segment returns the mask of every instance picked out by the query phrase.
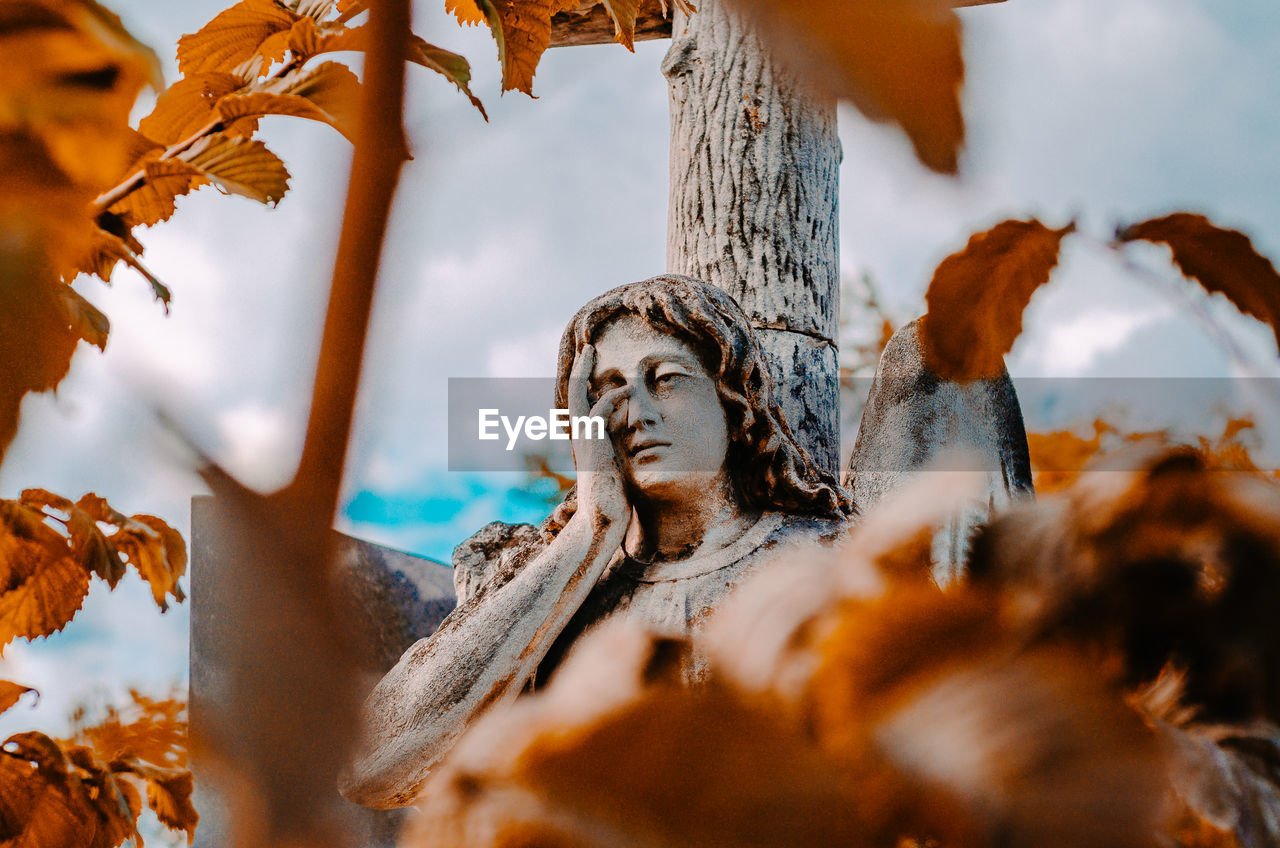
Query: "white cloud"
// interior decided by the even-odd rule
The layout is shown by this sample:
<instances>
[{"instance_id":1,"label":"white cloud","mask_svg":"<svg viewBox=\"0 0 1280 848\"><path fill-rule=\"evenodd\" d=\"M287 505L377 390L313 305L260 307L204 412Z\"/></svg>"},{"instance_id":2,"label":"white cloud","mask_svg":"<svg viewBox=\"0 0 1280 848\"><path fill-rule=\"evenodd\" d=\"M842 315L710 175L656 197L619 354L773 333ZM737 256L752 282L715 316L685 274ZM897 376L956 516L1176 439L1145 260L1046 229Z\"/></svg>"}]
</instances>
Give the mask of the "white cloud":
<instances>
[{"instance_id":1,"label":"white cloud","mask_svg":"<svg viewBox=\"0 0 1280 848\"><path fill-rule=\"evenodd\" d=\"M219 458L227 470L246 484L263 491L272 491L282 487L289 482L301 456L302 438L305 420L278 406L270 407L255 403L246 403L221 412L218 417L218 428L222 441Z\"/></svg>"},{"instance_id":2,"label":"white cloud","mask_svg":"<svg viewBox=\"0 0 1280 848\"><path fill-rule=\"evenodd\" d=\"M1039 332L1023 355L1022 365L1044 376L1072 377L1085 375L1103 354L1119 351L1127 345L1137 331L1169 317L1174 313L1172 307L1161 305L1146 309L1119 311L1104 309L1091 309L1066 321L1039 328Z\"/></svg>"}]
</instances>

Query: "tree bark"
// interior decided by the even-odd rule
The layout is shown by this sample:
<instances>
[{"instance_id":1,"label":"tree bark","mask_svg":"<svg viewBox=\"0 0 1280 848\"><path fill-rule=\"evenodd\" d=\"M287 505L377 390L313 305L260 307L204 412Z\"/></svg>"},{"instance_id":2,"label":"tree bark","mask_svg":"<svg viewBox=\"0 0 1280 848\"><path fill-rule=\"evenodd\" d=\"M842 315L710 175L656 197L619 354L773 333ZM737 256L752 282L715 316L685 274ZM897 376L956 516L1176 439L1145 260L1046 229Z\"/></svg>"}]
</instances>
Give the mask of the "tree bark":
<instances>
[{"instance_id":1,"label":"tree bark","mask_svg":"<svg viewBox=\"0 0 1280 848\"><path fill-rule=\"evenodd\" d=\"M836 475L839 465L837 317L839 310L838 217L838 168L841 156L834 102L820 99L773 63L753 30L718 0L703 0L692 17L677 11L672 44L662 66L669 83L671 126L667 269L703 280L733 294L753 321L771 361L776 397L797 439L819 465Z\"/></svg>"}]
</instances>

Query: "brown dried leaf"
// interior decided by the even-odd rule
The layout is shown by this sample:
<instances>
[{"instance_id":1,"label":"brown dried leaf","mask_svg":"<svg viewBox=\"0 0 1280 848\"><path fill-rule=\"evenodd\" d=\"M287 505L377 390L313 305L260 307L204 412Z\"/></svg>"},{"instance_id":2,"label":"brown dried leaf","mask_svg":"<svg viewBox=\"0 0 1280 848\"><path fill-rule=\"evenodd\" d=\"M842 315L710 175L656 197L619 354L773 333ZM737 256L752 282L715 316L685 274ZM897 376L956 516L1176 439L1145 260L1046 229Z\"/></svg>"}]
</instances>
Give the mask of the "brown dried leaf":
<instances>
[{"instance_id":1,"label":"brown dried leaf","mask_svg":"<svg viewBox=\"0 0 1280 848\"><path fill-rule=\"evenodd\" d=\"M176 198L209 182L199 169L179 159L169 159L149 162L144 165L145 183L111 207L109 211L124 218L130 226L142 225L149 226L168 220L176 210Z\"/></svg>"},{"instance_id":2,"label":"brown dried leaf","mask_svg":"<svg viewBox=\"0 0 1280 848\"><path fill-rule=\"evenodd\" d=\"M641 0L601 0L602 4L614 22L616 31L615 40L624 46L630 51L634 52L634 30Z\"/></svg>"},{"instance_id":3,"label":"brown dried leaf","mask_svg":"<svg viewBox=\"0 0 1280 848\"><path fill-rule=\"evenodd\" d=\"M66 515L65 519L58 518L65 526L70 538L71 556L87 570L96 574L114 588L125 573L125 566L119 552L98 527L97 519L67 499L41 489L27 489L22 492L21 502L35 509L50 507Z\"/></svg>"},{"instance_id":4,"label":"brown dried leaf","mask_svg":"<svg viewBox=\"0 0 1280 848\"><path fill-rule=\"evenodd\" d=\"M1105 459L1058 497L1015 508L993 522L976 542L970 568L974 579L999 588L1010 600L1008 611L1045 636L1091 646L1099 673L1133 687L1152 681L1169 662L1185 671L1186 706L1195 708L1203 721L1280 720L1280 683L1257 670L1280 666L1280 626L1269 612L1280 599L1280 488L1259 474L1210 472L1200 454L1189 449L1172 449L1157 444L1132 446Z\"/></svg>"},{"instance_id":5,"label":"brown dried leaf","mask_svg":"<svg viewBox=\"0 0 1280 848\"><path fill-rule=\"evenodd\" d=\"M460 24L473 26L482 24L486 22L486 16L474 0L445 0L445 9L456 16Z\"/></svg>"},{"instance_id":6,"label":"brown dried leaf","mask_svg":"<svg viewBox=\"0 0 1280 848\"><path fill-rule=\"evenodd\" d=\"M203 131L217 118L216 107L220 99L246 86L246 81L241 77L227 72L206 72L190 75L178 81L160 96L152 112L141 120L138 129L146 137L168 145L174 145Z\"/></svg>"},{"instance_id":7,"label":"brown dried leaf","mask_svg":"<svg viewBox=\"0 0 1280 848\"><path fill-rule=\"evenodd\" d=\"M152 53L129 36L115 16L92 3L31 1L5 4L4 25L0 29L0 55L5 57L0 69L0 134L30 134L71 181L93 192L109 187L126 165L130 139L127 118L143 85L158 83L158 66Z\"/></svg>"},{"instance_id":8,"label":"brown dried leaf","mask_svg":"<svg viewBox=\"0 0 1280 848\"><path fill-rule=\"evenodd\" d=\"M861 764L871 751L880 751L890 767L912 776L916 782L960 801L965 811L1010 844L1146 846L1164 808L1165 765L1156 736L1098 676L1087 656L1059 648L1022 649L1022 637L1000 619L996 597L960 588L945 593L919 583L893 585L882 598L841 603L834 623L815 636L823 653L800 713L810 717L821 745L842 763ZM940 838L938 834L914 832L910 835Z\"/></svg>"},{"instance_id":9,"label":"brown dried leaf","mask_svg":"<svg viewBox=\"0 0 1280 848\"><path fill-rule=\"evenodd\" d=\"M193 838L199 816L191 801L193 786L193 775L189 770L161 768L141 761L136 758L129 757L113 762L113 768L140 776L145 781L148 805L156 814L157 818L170 829L187 831L189 841Z\"/></svg>"},{"instance_id":10,"label":"brown dried leaf","mask_svg":"<svg viewBox=\"0 0 1280 848\"><path fill-rule=\"evenodd\" d=\"M1173 260L1185 276L1197 281L1209 292L1222 293L1241 311L1270 325L1280 345L1280 274L1269 259L1257 252L1248 236L1238 231L1221 228L1202 215L1187 213L1175 213L1162 218L1149 220L1120 229L1116 236L1118 242L1147 241L1169 245Z\"/></svg>"},{"instance_id":11,"label":"brown dried leaf","mask_svg":"<svg viewBox=\"0 0 1280 848\"><path fill-rule=\"evenodd\" d=\"M83 725L83 715L78 715L74 741L91 748L98 759L104 762L133 758L166 768L185 768L187 763L187 707L184 702L172 699L159 700L150 698L136 691L131 691L132 703L123 709L108 708L104 717L92 724Z\"/></svg>"},{"instance_id":12,"label":"brown dried leaf","mask_svg":"<svg viewBox=\"0 0 1280 848\"><path fill-rule=\"evenodd\" d=\"M39 700L40 694L35 688L7 681L0 680L0 714L16 705L22 696L28 693L35 693L35 701Z\"/></svg>"},{"instance_id":13,"label":"brown dried leaf","mask_svg":"<svg viewBox=\"0 0 1280 848\"><path fill-rule=\"evenodd\" d=\"M47 154L45 148L31 136L18 133L6 134L0 129L0 232L5 233L0 249L0 332L0 362L5 363L0 383L0 458L16 432L21 402L27 392L51 390L67 374L79 337L72 329L62 296L60 280L88 250L93 229L89 205L92 193L72 183Z\"/></svg>"},{"instance_id":14,"label":"brown dried leaf","mask_svg":"<svg viewBox=\"0 0 1280 848\"><path fill-rule=\"evenodd\" d=\"M69 556L64 546L60 556L47 539L24 538L14 531L13 525L9 524L0 531L0 550L9 562L9 579L0 590L0 649L15 638L32 639L49 635L62 629L76 614L88 593L90 575L84 566ZM53 537L62 540L52 529L46 528Z\"/></svg>"},{"instance_id":15,"label":"brown dried leaf","mask_svg":"<svg viewBox=\"0 0 1280 848\"><path fill-rule=\"evenodd\" d=\"M219 14L196 33L182 36L179 40L177 57L180 71L185 76L208 72L235 72L242 65L259 55L264 42L275 33L287 33L299 18L297 14L284 8L273 0L244 0ZM282 52L268 51L267 61L279 59Z\"/></svg>"},{"instance_id":16,"label":"brown dried leaf","mask_svg":"<svg viewBox=\"0 0 1280 848\"><path fill-rule=\"evenodd\" d=\"M92 842L87 843L87 848L114 848L137 833L137 820L141 810L140 797L127 781L122 781L85 746L69 746L65 751L68 762L75 767L78 786L74 784L96 817L96 832Z\"/></svg>"},{"instance_id":17,"label":"brown dried leaf","mask_svg":"<svg viewBox=\"0 0 1280 848\"><path fill-rule=\"evenodd\" d=\"M168 609L166 596L172 596L178 603L186 599L178 581L186 572L187 556L185 543L178 533L157 517L143 514L127 517L113 508L103 499L93 494L87 494L74 504L75 511L92 521L113 524L117 529L106 539L124 557L130 562L151 587L155 601L162 611Z\"/></svg>"},{"instance_id":18,"label":"brown dried leaf","mask_svg":"<svg viewBox=\"0 0 1280 848\"><path fill-rule=\"evenodd\" d=\"M5 846L16 848L65 848L69 846L93 846L98 828L94 812L78 783L69 779L67 761L58 745L42 733L29 732L14 735L6 741L0 754L0 838Z\"/></svg>"},{"instance_id":19,"label":"brown dried leaf","mask_svg":"<svg viewBox=\"0 0 1280 848\"><path fill-rule=\"evenodd\" d=\"M758 30L782 59L831 96L849 100L870 119L898 124L907 133L921 162L940 173L955 173L964 139L964 124L960 104L960 89L964 78L960 22L947 0L789 0L734 0L734 5L754 17Z\"/></svg>"},{"instance_id":20,"label":"brown dried leaf","mask_svg":"<svg viewBox=\"0 0 1280 848\"><path fill-rule=\"evenodd\" d=\"M329 124L354 141L359 81L347 67L338 63L328 62L311 69L295 71L254 92L224 98L217 105L218 112L228 124L246 120L255 121L263 116L276 115L307 118Z\"/></svg>"},{"instance_id":21,"label":"brown dried leaf","mask_svg":"<svg viewBox=\"0 0 1280 848\"><path fill-rule=\"evenodd\" d=\"M288 189L289 174L282 161L263 144L254 140L214 133L199 140L177 158L198 170L205 177L226 191L248 197L265 204L273 204L279 201Z\"/></svg>"},{"instance_id":22,"label":"brown dried leaf","mask_svg":"<svg viewBox=\"0 0 1280 848\"><path fill-rule=\"evenodd\" d=\"M492 30L495 23L495 13L502 35L499 45L500 60L503 70L502 91L518 90L532 96L533 79L540 58L550 44L551 18L559 11L577 7L579 0L479 0L477 5L483 8ZM491 3L493 13L483 7Z\"/></svg>"},{"instance_id":23,"label":"brown dried leaf","mask_svg":"<svg viewBox=\"0 0 1280 848\"><path fill-rule=\"evenodd\" d=\"M1074 230L1074 223L1055 231L1034 220L1028 221L1006 221L985 232L972 235L965 249L948 257L938 266L925 297L929 312L921 319L920 334L926 366L943 379L964 381L999 376L1004 370L1003 358L1021 331L1022 314L1035 290L1048 281L1050 273L1057 263L1062 239Z\"/></svg>"},{"instance_id":24,"label":"brown dried leaf","mask_svg":"<svg viewBox=\"0 0 1280 848\"><path fill-rule=\"evenodd\" d=\"M1074 482L1080 472L1101 450L1102 436L1107 433L1115 433L1115 428L1098 418L1092 425L1094 432L1091 438L1086 439L1068 430L1040 433L1029 432L1027 436L1029 452L1034 475L1034 486L1037 493L1043 495L1061 491Z\"/></svg>"},{"instance_id":25,"label":"brown dried leaf","mask_svg":"<svg viewBox=\"0 0 1280 848\"><path fill-rule=\"evenodd\" d=\"M471 71L469 63L464 57L433 45L414 35L410 45L410 60L439 73L454 84L480 112L487 122L488 116L481 101L470 90Z\"/></svg>"}]
</instances>

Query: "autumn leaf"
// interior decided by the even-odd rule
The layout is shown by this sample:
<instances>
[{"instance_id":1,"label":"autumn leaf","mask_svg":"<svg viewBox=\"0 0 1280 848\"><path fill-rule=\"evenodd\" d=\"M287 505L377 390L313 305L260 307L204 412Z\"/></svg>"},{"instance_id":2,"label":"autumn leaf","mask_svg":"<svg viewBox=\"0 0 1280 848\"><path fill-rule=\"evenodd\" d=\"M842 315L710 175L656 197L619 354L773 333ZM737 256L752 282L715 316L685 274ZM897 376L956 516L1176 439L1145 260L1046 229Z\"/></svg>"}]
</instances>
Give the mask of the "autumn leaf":
<instances>
[{"instance_id":1,"label":"autumn leaf","mask_svg":"<svg viewBox=\"0 0 1280 848\"><path fill-rule=\"evenodd\" d=\"M96 833L92 842L88 844L89 848L113 848L137 833L137 818L141 811L141 801L137 792L127 781L119 780L109 767L96 758L91 750L83 746L69 746L64 745L66 760L74 767L76 780L68 786L72 795L80 795L86 804L96 815Z\"/></svg>"},{"instance_id":2,"label":"autumn leaf","mask_svg":"<svg viewBox=\"0 0 1280 848\"><path fill-rule=\"evenodd\" d=\"M147 162L143 168L144 182L135 190L125 196L107 211L123 217L130 226L149 226L168 220L176 210L176 198L209 182L200 170L182 159L169 159Z\"/></svg>"},{"instance_id":3,"label":"autumn leaf","mask_svg":"<svg viewBox=\"0 0 1280 848\"><path fill-rule=\"evenodd\" d=\"M191 839L200 818L191 801L193 786L193 775L189 770L162 768L131 757L112 763L120 771L126 771L145 779L148 804L162 823L174 830L185 830Z\"/></svg>"},{"instance_id":4,"label":"autumn leaf","mask_svg":"<svg viewBox=\"0 0 1280 848\"><path fill-rule=\"evenodd\" d=\"M477 6L483 9L496 39L500 31L499 51L502 70L502 91L518 90L532 96L532 85L538 62L550 43L551 17L559 11L578 7L578 0L477 0ZM499 28L494 29L495 19Z\"/></svg>"},{"instance_id":5,"label":"autumn leaf","mask_svg":"<svg viewBox=\"0 0 1280 848\"><path fill-rule=\"evenodd\" d=\"M752 16L757 29L781 59L830 96L850 100L867 118L899 125L911 140L920 161L933 170L948 174L956 172L965 130L959 95L965 70L961 53L961 22L945 0L790 0L733 0L733 5Z\"/></svg>"},{"instance_id":6,"label":"autumn leaf","mask_svg":"<svg viewBox=\"0 0 1280 848\"><path fill-rule=\"evenodd\" d=\"M41 694L34 688L8 681L0 680L0 714L16 705L21 697L28 693L35 693L35 698L37 702Z\"/></svg>"},{"instance_id":7,"label":"autumn leaf","mask_svg":"<svg viewBox=\"0 0 1280 848\"><path fill-rule=\"evenodd\" d=\"M0 837L15 848L52 848L56 846L91 846L96 835L97 825L87 799L70 781L66 759L58 745L42 733L28 732L11 736L0 750Z\"/></svg>"},{"instance_id":8,"label":"autumn leaf","mask_svg":"<svg viewBox=\"0 0 1280 848\"><path fill-rule=\"evenodd\" d=\"M167 768L185 768L187 761L187 741L188 731L187 706L184 702L172 699L152 699L135 690L130 692L131 703L122 709L108 707L105 715L91 724L82 724L84 716L78 714L74 740L92 748L99 760L109 762L124 758L134 758Z\"/></svg>"},{"instance_id":9,"label":"autumn leaf","mask_svg":"<svg viewBox=\"0 0 1280 848\"><path fill-rule=\"evenodd\" d=\"M445 0L445 11L455 15L460 24L475 26L486 22L486 15L477 4L476 0Z\"/></svg>"},{"instance_id":10,"label":"autumn leaf","mask_svg":"<svg viewBox=\"0 0 1280 848\"><path fill-rule=\"evenodd\" d=\"M1141 240L1165 244L1171 249L1173 260L1185 276L1198 282L1210 293L1222 293L1241 311L1270 325L1280 346L1280 275L1271 261L1256 250L1248 236L1238 231L1218 227L1203 215L1181 212L1121 228L1117 231L1116 242L1123 243Z\"/></svg>"},{"instance_id":11,"label":"autumn leaf","mask_svg":"<svg viewBox=\"0 0 1280 848\"><path fill-rule=\"evenodd\" d=\"M53 529L40 522L41 513L23 504L5 501L0 503L0 551L4 580L0 582L0 649L15 638L32 639L49 635L62 629L76 614L88 593L90 575L86 568L70 556L66 541Z\"/></svg>"},{"instance_id":12,"label":"autumn leaf","mask_svg":"<svg viewBox=\"0 0 1280 848\"><path fill-rule=\"evenodd\" d=\"M157 605L166 610L168 595L181 602L185 596L178 582L186 570L186 547L180 535L157 517L145 515L125 517L96 495L86 495L76 502L41 489L28 489L18 501L0 501L0 648L16 637L31 639L57 632L75 615L87 594L90 575L96 573L113 588L122 576L126 559L150 583ZM116 527L109 536L98 527L99 522ZM61 524L65 533L59 533L50 523Z\"/></svg>"},{"instance_id":13,"label":"autumn leaf","mask_svg":"<svg viewBox=\"0 0 1280 848\"><path fill-rule=\"evenodd\" d=\"M1048 281L1050 273L1057 264L1061 240L1074 230L1074 223L1056 231L1036 221L1006 221L985 232L974 235L963 250L948 257L937 268L926 294L928 311L921 321L920 333L926 366L943 379L966 380L995 377L1004 371L1003 357L1021 332L1022 314L1035 290Z\"/></svg>"},{"instance_id":14,"label":"autumn leaf","mask_svg":"<svg viewBox=\"0 0 1280 848\"><path fill-rule=\"evenodd\" d=\"M641 0L601 0L602 4L614 22L616 31L615 40L624 46L630 51L634 52L634 30Z\"/></svg>"},{"instance_id":15,"label":"autumn leaf","mask_svg":"<svg viewBox=\"0 0 1280 848\"><path fill-rule=\"evenodd\" d=\"M1028 432L1027 437L1031 463L1033 469L1035 490L1039 494L1048 494L1063 490L1077 478L1079 473L1102 448L1102 438L1104 434L1115 432L1115 428L1100 419L1093 421L1093 436L1087 439L1068 430L1044 433Z\"/></svg>"},{"instance_id":16,"label":"autumn leaf","mask_svg":"<svg viewBox=\"0 0 1280 848\"><path fill-rule=\"evenodd\" d=\"M165 145L174 145L203 131L217 118L216 107L221 98L246 86L246 81L241 77L227 72L208 72L189 75L175 83L159 97L153 111L138 124L140 133Z\"/></svg>"},{"instance_id":17,"label":"autumn leaf","mask_svg":"<svg viewBox=\"0 0 1280 848\"><path fill-rule=\"evenodd\" d=\"M262 45L272 35L290 30L300 16L271 0L243 0L219 14L196 33L183 36L179 39L177 57L181 73L186 77L205 72L236 72L259 56ZM261 57L268 62L282 58L282 51Z\"/></svg>"},{"instance_id":18,"label":"autumn leaf","mask_svg":"<svg viewBox=\"0 0 1280 848\"><path fill-rule=\"evenodd\" d=\"M355 115L359 86L359 81L347 67L332 61L311 69L294 71L259 90L224 98L217 105L217 111L226 123L231 124L240 121L255 121L263 116L274 115L307 118L329 124L353 141L355 132Z\"/></svg>"},{"instance_id":19,"label":"autumn leaf","mask_svg":"<svg viewBox=\"0 0 1280 848\"><path fill-rule=\"evenodd\" d=\"M414 35L410 45L410 60L439 73L454 84L480 112L487 122L487 113L482 103L471 91L469 87L471 76L470 64L464 57L433 45Z\"/></svg>"},{"instance_id":20,"label":"autumn leaf","mask_svg":"<svg viewBox=\"0 0 1280 848\"><path fill-rule=\"evenodd\" d=\"M187 563L186 544L178 533L157 517L143 514L126 517L97 495L87 494L74 504L75 509L93 521L114 525L117 529L106 539L118 553L130 562L151 587L155 601L162 611L169 609L165 597L172 596L178 603L186 599L178 581L185 574Z\"/></svg>"},{"instance_id":21,"label":"autumn leaf","mask_svg":"<svg viewBox=\"0 0 1280 848\"><path fill-rule=\"evenodd\" d=\"M279 201L287 191L289 175L282 161L259 141L215 133L199 140L180 155L180 159L196 169L211 181L228 192L245 196L265 204L273 204Z\"/></svg>"},{"instance_id":22,"label":"autumn leaf","mask_svg":"<svg viewBox=\"0 0 1280 848\"><path fill-rule=\"evenodd\" d=\"M345 28L331 32L322 32L307 18L297 24L290 33L290 50L304 57L311 57L328 52L351 51L364 51L367 47L367 26ZM481 113L487 122L488 117L481 101L470 91L471 70L469 62L462 56L431 44L417 36L411 36L409 48L409 60L439 73L455 85Z\"/></svg>"},{"instance_id":23,"label":"autumn leaf","mask_svg":"<svg viewBox=\"0 0 1280 848\"><path fill-rule=\"evenodd\" d=\"M97 575L114 588L125 573L125 565L118 551L98 526L97 519L66 498L38 489L29 489L22 492L21 503L37 509L51 507L66 516L62 521L68 533L71 547L71 555L88 570Z\"/></svg>"},{"instance_id":24,"label":"autumn leaf","mask_svg":"<svg viewBox=\"0 0 1280 848\"><path fill-rule=\"evenodd\" d=\"M91 2L34 2L6 3L0 42L0 133L26 132L39 141L58 168L77 184L97 191L109 185L127 163L128 117L138 93L145 84L160 85L158 66L153 53L129 36L115 16Z\"/></svg>"},{"instance_id":25,"label":"autumn leaf","mask_svg":"<svg viewBox=\"0 0 1280 848\"><path fill-rule=\"evenodd\" d=\"M116 16L89 0L31 1L0 4L0 200L0 327L0 360L5 364L0 386L0 458L16 432L22 398L29 392L53 389L67 373L79 339L105 343L105 317L63 286L94 247L91 200L120 176L135 152L135 135L128 125L129 113L143 85L160 85L156 56L127 34Z\"/></svg>"}]
</instances>

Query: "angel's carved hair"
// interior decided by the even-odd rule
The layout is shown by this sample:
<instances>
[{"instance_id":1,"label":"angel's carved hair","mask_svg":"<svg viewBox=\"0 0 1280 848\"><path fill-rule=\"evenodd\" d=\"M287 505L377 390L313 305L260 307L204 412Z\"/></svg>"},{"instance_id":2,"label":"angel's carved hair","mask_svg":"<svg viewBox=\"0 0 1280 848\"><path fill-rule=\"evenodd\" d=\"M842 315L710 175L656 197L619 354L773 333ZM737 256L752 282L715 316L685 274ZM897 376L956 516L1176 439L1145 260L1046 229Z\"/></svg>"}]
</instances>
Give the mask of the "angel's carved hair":
<instances>
[{"instance_id":1,"label":"angel's carved hair","mask_svg":"<svg viewBox=\"0 0 1280 848\"><path fill-rule=\"evenodd\" d=\"M569 376L574 360L585 344L595 343L606 325L623 316L635 315L651 326L692 345L715 380L729 430L727 466L743 500L756 509L842 519L856 512L852 499L833 476L815 465L806 451L796 441L775 400L765 357L746 314L731 296L713 286L685 276L669 274L615 288L586 303L568 324L560 342L557 370L556 407L567 409ZM577 508L573 490L542 526L544 538L551 538L562 528Z\"/></svg>"}]
</instances>

